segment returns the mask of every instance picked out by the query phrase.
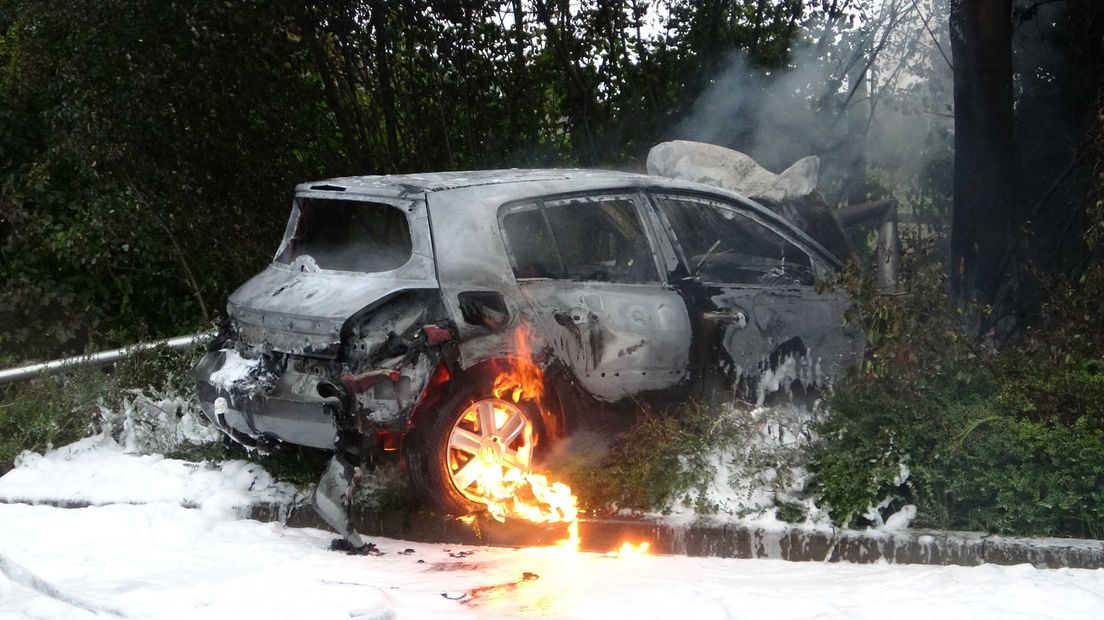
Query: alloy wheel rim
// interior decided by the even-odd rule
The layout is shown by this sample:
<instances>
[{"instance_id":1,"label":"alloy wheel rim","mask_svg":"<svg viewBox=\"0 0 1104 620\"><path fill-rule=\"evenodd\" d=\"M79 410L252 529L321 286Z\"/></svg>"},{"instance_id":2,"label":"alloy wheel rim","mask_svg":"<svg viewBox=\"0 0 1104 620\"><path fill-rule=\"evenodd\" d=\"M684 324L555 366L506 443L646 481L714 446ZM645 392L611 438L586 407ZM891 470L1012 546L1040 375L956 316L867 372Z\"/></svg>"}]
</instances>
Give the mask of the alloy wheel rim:
<instances>
[{"instance_id":1,"label":"alloy wheel rim","mask_svg":"<svg viewBox=\"0 0 1104 620\"><path fill-rule=\"evenodd\" d=\"M466 407L453 425L448 440L446 463L451 483L463 496L478 503L486 498L480 491L479 478L490 464L500 464L504 473L510 467L525 473L529 472L531 461L531 449L521 450L532 435L533 427L530 421L516 404L498 398L488 398L473 402Z\"/></svg>"}]
</instances>

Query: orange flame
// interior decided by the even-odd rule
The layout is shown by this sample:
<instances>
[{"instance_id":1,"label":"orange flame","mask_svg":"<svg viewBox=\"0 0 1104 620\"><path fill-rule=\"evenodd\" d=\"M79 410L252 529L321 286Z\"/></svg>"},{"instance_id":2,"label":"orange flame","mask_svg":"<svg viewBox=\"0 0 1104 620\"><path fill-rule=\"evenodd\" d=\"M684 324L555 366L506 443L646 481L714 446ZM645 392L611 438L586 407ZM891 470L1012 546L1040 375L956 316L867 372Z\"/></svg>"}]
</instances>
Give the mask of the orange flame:
<instances>
[{"instance_id":1,"label":"orange flame","mask_svg":"<svg viewBox=\"0 0 1104 620\"><path fill-rule=\"evenodd\" d=\"M567 538L557 542L554 547L577 552L581 544L578 519L578 500L568 485L531 471L531 457L534 444L530 428L526 427L522 444L517 450L517 460L506 460L492 450L484 451L469 465L477 468L476 480L479 498L494 519L502 523L508 518L521 518L534 523L567 523ZM543 371L534 362L530 345L531 333L528 325L523 324L516 330L514 338L516 356L501 366L494 380L492 392L496 398L518 402L525 400L532 401L539 407L544 385ZM647 554L649 543L645 542L635 545L625 542L620 549L607 554L613 557L642 556ZM507 414L495 409L495 424L500 427L504 421L497 419Z\"/></svg>"},{"instance_id":2,"label":"orange flame","mask_svg":"<svg viewBox=\"0 0 1104 620\"><path fill-rule=\"evenodd\" d=\"M517 447L517 460L508 460L492 450L483 451L466 466L474 468L477 500L485 505L489 514L497 521L502 522L508 517L522 518L535 523L574 523L578 516L577 499L567 485L557 481L550 481L545 475L532 473L528 468L533 445L531 429L526 426L521 446Z\"/></svg>"},{"instance_id":3,"label":"orange flame","mask_svg":"<svg viewBox=\"0 0 1104 620\"><path fill-rule=\"evenodd\" d=\"M650 546L650 542L644 542L634 545L629 542L624 542L619 549L607 553L607 557L638 557L647 555Z\"/></svg>"},{"instance_id":4,"label":"orange flame","mask_svg":"<svg viewBox=\"0 0 1104 620\"><path fill-rule=\"evenodd\" d=\"M530 344L531 332L528 324L522 324L515 332L514 341L516 354L514 359L509 362L499 373L495 378L492 392L496 398L508 398L517 404L522 400L539 401L543 393L543 371L533 363Z\"/></svg>"}]
</instances>

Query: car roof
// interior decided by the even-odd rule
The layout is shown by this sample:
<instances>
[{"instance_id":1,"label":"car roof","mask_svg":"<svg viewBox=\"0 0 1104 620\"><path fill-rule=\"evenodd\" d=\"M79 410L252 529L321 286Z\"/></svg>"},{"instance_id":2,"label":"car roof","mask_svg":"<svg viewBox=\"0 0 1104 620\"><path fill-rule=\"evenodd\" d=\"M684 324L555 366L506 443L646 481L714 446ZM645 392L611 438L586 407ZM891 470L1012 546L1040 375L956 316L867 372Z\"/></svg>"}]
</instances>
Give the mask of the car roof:
<instances>
[{"instance_id":1,"label":"car roof","mask_svg":"<svg viewBox=\"0 0 1104 620\"><path fill-rule=\"evenodd\" d=\"M513 169L420 173L389 175L341 177L299 184L296 188L297 193L320 191L347 192L355 194L396 195L406 196L414 193L434 192L478 186L517 183L557 181L595 183L613 182L636 186L649 180L655 181L661 178L633 173L594 169Z\"/></svg>"},{"instance_id":2,"label":"car roof","mask_svg":"<svg viewBox=\"0 0 1104 620\"><path fill-rule=\"evenodd\" d=\"M533 183L541 184L542 193L562 193L624 187L652 188L662 190L685 190L723 195L739 200L757 210L760 214L777 221L818 249L838 264L843 263L818 242L779 214L739 193L717 186L660 176L599 169L548 168L540 169L513 169L507 169L340 177L299 184L296 188L296 195L317 198L336 198L339 194L403 198L414 198L419 195L482 186L516 184L517 198L528 196L531 192L526 186Z\"/></svg>"}]
</instances>

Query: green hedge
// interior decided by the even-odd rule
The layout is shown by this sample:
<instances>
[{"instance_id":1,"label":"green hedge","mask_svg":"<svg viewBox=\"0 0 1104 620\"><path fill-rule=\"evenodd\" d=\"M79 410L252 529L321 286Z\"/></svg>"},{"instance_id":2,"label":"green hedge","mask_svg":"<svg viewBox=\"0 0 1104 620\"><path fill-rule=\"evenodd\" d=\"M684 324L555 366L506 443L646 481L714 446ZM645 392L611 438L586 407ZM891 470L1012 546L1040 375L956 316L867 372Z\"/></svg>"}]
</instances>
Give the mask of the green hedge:
<instances>
[{"instance_id":1,"label":"green hedge","mask_svg":"<svg viewBox=\"0 0 1104 620\"><path fill-rule=\"evenodd\" d=\"M852 320L860 321L873 338L865 366L837 383L828 401L829 416L817 428L820 438L811 456L819 503L839 526L869 525L868 508L881 505L884 514L908 502L919 508L914 526L978 530L1008 534L1104 537L1104 345L1095 318L1104 271L1094 270L1077 282L1055 282L1051 289L1055 295L1016 340L998 353L964 329L971 316L984 316L985 308L953 309L943 293L940 267L927 266L910 273L904 295L876 296L863 277L851 273L843 280L857 300ZM899 480L902 464L910 471L906 481Z\"/></svg>"}]
</instances>

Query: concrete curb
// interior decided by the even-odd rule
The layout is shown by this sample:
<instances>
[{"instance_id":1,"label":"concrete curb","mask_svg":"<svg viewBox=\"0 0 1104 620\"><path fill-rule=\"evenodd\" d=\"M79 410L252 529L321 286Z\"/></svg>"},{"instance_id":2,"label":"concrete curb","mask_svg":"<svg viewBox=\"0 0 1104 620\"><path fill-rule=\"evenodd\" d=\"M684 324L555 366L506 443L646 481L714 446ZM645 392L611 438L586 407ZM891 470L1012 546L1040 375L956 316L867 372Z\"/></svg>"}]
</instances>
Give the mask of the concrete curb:
<instances>
[{"instance_id":1,"label":"concrete curb","mask_svg":"<svg viewBox=\"0 0 1104 620\"><path fill-rule=\"evenodd\" d=\"M596 552L612 551L624 542L649 542L653 553L704 557L776 559L802 561L975 566L986 563L1006 565L1028 563L1038 568L1104 568L1104 541L1054 538L1013 538L976 532L921 530L894 532L846 530L792 526L767 528L702 519L690 525L675 525L656 520L602 519L580 519L581 549ZM517 547L549 545L566 536L563 525L542 526L516 522L501 524L482 516L469 523L425 512L353 512L352 521L361 534L416 542ZM249 517L261 521L280 521L290 527L329 529L308 504L295 506L255 504Z\"/></svg>"},{"instance_id":2,"label":"concrete curb","mask_svg":"<svg viewBox=\"0 0 1104 620\"><path fill-rule=\"evenodd\" d=\"M1005 537L977 532L925 530L894 532L846 530L792 526L766 528L703 518L689 525L677 525L658 520L638 519L580 519L581 550L601 553L616 549L622 542L650 542L651 553L703 557L781 559L791 561L915 564L973 566L987 563L1000 565L1031 564L1038 568L1104 569L1104 540ZM562 524L544 526L512 521L502 524L481 515L467 524L454 518L426 512L353 512L352 521L362 535L429 543L515 547L552 545L566 535ZM278 522L290 527L329 529L308 504L260 503L244 508L241 516L263 522ZM87 508L102 505L85 501L0 498L0 504L37 504L69 509Z\"/></svg>"}]
</instances>

